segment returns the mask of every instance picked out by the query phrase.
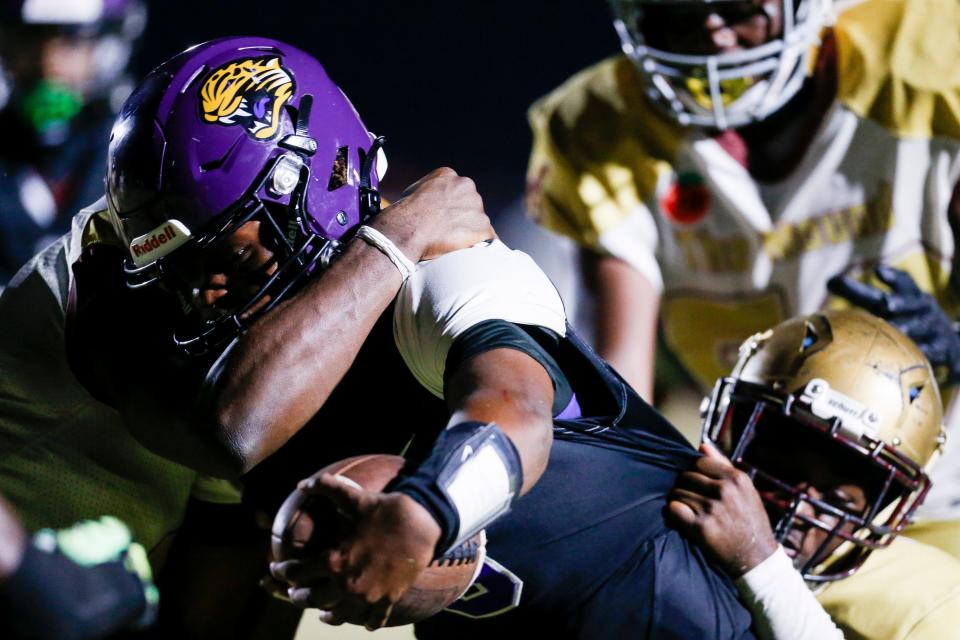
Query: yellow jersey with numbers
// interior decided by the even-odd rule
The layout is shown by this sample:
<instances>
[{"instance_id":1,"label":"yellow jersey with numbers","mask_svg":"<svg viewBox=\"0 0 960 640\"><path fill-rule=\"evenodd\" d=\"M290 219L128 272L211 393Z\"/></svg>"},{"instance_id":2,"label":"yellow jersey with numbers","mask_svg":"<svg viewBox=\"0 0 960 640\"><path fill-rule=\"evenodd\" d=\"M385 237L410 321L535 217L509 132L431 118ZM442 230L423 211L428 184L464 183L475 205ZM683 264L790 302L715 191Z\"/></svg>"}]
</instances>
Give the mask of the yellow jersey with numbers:
<instances>
[{"instance_id":1,"label":"yellow jersey with numbers","mask_svg":"<svg viewBox=\"0 0 960 640\"><path fill-rule=\"evenodd\" d=\"M634 267L661 291L661 332L666 344L704 389L732 369L740 341L793 315L809 313L829 303L825 282L839 272L862 274L879 261L908 270L922 287L945 300L954 242L945 213L960 171L960 6L954 0L868 0L841 13L833 29L837 50L838 92L797 168L777 183L759 183L706 132L667 121L644 99L640 78L626 56L614 57L580 73L532 107L530 117L535 139L528 175L530 208L541 223L599 252L616 256Z\"/></svg>"}]
</instances>

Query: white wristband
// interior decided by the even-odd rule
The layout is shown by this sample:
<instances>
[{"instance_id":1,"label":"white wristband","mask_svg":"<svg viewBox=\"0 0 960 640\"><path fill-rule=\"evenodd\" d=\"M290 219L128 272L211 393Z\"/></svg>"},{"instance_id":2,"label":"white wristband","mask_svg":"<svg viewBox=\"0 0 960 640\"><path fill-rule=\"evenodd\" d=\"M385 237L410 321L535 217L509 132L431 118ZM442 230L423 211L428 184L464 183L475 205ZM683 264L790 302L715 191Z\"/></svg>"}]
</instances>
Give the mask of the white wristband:
<instances>
[{"instance_id":1,"label":"white wristband","mask_svg":"<svg viewBox=\"0 0 960 640\"><path fill-rule=\"evenodd\" d=\"M408 259L392 241L374 228L364 225L359 227L355 235L387 256L400 272L404 283L417 269L416 264Z\"/></svg>"}]
</instances>

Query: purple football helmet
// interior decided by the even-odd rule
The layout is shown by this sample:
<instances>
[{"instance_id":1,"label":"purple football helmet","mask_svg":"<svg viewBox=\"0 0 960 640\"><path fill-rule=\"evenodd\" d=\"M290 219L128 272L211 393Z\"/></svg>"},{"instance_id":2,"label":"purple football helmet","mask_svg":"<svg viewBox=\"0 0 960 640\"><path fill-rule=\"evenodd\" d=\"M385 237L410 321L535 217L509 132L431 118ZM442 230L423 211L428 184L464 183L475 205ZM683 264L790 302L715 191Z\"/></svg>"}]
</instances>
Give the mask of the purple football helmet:
<instances>
[{"instance_id":1,"label":"purple football helmet","mask_svg":"<svg viewBox=\"0 0 960 640\"><path fill-rule=\"evenodd\" d=\"M148 75L128 99L115 122L110 139L106 188L109 213L128 254L124 267L128 287L137 288L160 282L185 302L187 322L175 332L174 339L187 353L202 353L235 337L248 324L263 314L338 252L342 239L379 210L378 169L385 170L381 138L373 139L344 93L335 85L315 58L285 43L263 38L231 37L199 44L164 63ZM198 321L189 306L190 288L197 285L187 274L209 250L250 220L259 220L261 240L276 254L276 268L251 298L215 320ZM269 295L269 304L259 302Z\"/></svg>"}]
</instances>

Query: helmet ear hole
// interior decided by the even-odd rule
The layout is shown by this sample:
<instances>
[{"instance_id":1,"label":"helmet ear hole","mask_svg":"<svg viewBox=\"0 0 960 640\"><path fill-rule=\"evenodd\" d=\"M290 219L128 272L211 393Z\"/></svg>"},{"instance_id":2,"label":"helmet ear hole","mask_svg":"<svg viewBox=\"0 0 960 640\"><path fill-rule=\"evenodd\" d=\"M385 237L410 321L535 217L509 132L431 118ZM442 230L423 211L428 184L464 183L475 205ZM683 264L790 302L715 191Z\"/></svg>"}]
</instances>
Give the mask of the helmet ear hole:
<instances>
[{"instance_id":1,"label":"helmet ear hole","mask_svg":"<svg viewBox=\"0 0 960 640\"><path fill-rule=\"evenodd\" d=\"M912 404L921 394L923 390L925 385L921 382L910 387L908 392L909 402Z\"/></svg>"},{"instance_id":2,"label":"helmet ear hole","mask_svg":"<svg viewBox=\"0 0 960 640\"><path fill-rule=\"evenodd\" d=\"M337 153L334 160L328 185L328 191L333 191L347 184L349 175L348 170L348 147L344 146L338 148Z\"/></svg>"},{"instance_id":3,"label":"helmet ear hole","mask_svg":"<svg viewBox=\"0 0 960 640\"><path fill-rule=\"evenodd\" d=\"M816 331L812 324L809 321L805 323L805 332L801 347L801 352L807 352L817 341L819 336L818 336Z\"/></svg>"}]
</instances>

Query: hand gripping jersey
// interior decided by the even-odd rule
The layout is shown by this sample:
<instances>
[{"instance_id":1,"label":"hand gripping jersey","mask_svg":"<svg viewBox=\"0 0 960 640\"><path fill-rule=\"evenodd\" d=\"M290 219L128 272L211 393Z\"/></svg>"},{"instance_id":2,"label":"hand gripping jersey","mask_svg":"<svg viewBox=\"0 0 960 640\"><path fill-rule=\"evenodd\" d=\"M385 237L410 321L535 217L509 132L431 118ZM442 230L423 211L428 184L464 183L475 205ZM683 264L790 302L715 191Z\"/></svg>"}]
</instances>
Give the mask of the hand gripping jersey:
<instances>
[{"instance_id":1,"label":"hand gripping jersey","mask_svg":"<svg viewBox=\"0 0 960 640\"><path fill-rule=\"evenodd\" d=\"M837 94L798 166L778 183L759 183L708 134L666 121L645 101L638 75L626 57L615 57L584 71L532 107L530 117L535 137L529 171L530 203L541 223L597 251L623 259L662 291L660 331L667 345L704 389L731 370L740 341L789 317L838 302L828 298L825 282L840 271L864 277L878 261L902 268L949 309L956 305L948 286L955 243L946 213L960 170L960 77L953 63L953 52L960 51L960 6L945 0L868 0L843 11L833 28L839 84ZM949 498L932 495L928 501L942 518L957 513Z\"/></svg>"},{"instance_id":2,"label":"hand gripping jersey","mask_svg":"<svg viewBox=\"0 0 960 640\"><path fill-rule=\"evenodd\" d=\"M65 528L80 520L112 515L124 521L133 530L133 538L149 550L180 524L196 473L149 452L128 433L116 411L94 399L75 377L68 365L65 347L65 310L73 276L71 266L80 255L83 244L97 239L97 230L105 227L91 222L105 207L102 200L74 217L73 230L21 268L0 299L0 491L14 504L27 529Z\"/></svg>"},{"instance_id":3,"label":"hand gripping jersey","mask_svg":"<svg viewBox=\"0 0 960 640\"><path fill-rule=\"evenodd\" d=\"M516 637L525 632L556 638L637 638L656 637L731 638L752 637L750 615L738 600L735 586L690 543L664 524L662 513L667 492L696 455L680 434L645 403L568 329L558 293L529 257L494 240L420 264L371 333L350 369L315 418L276 453L247 474L245 499L269 508L277 506L300 479L331 461L365 453L401 453L415 462L425 458L450 415L443 398L445 381L462 362L489 349L509 348L525 352L543 365L554 383L554 441L547 470L531 492L515 501L511 511L487 527L489 561L472 589L447 611L417 626L418 638Z\"/></svg>"}]
</instances>

